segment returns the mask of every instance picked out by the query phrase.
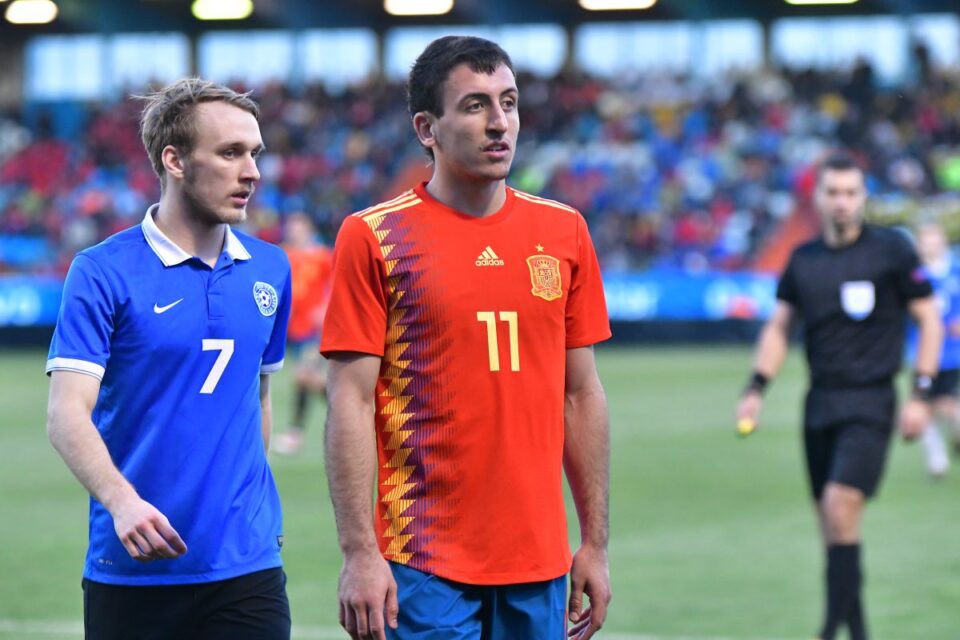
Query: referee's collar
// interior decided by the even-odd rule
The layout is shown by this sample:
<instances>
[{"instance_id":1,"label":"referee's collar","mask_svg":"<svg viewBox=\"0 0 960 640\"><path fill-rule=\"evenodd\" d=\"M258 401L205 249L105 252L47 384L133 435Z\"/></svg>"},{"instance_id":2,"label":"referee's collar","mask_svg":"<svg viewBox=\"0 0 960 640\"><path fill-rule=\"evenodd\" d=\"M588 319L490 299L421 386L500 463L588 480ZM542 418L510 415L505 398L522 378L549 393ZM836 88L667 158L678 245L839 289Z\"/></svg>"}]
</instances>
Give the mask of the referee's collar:
<instances>
[{"instance_id":1,"label":"referee's collar","mask_svg":"<svg viewBox=\"0 0 960 640\"><path fill-rule=\"evenodd\" d=\"M153 204L147 211L141 226L145 239L150 247L166 267L180 264L194 257L178 246L160 230L155 221L154 217L160 204ZM252 257L228 224L226 231L224 250L233 260L248 260Z\"/></svg>"}]
</instances>

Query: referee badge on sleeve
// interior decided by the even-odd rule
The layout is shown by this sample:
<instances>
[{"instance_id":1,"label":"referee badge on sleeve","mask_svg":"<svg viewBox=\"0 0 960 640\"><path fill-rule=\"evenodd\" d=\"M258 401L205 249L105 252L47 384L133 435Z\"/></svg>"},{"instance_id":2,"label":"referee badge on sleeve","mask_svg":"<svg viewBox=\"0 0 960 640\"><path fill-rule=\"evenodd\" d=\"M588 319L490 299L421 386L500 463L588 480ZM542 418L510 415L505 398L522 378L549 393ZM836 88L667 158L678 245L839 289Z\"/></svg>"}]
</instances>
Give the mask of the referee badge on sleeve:
<instances>
[{"instance_id":1,"label":"referee badge on sleeve","mask_svg":"<svg viewBox=\"0 0 960 640\"><path fill-rule=\"evenodd\" d=\"M254 283L253 294L255 300L262 315L267 317L271 316L277 311L278 305L278 296L276 291L273 286L264 282L258 281Z\"/></svg>"},{"instance_id":2,"label":"referee badge on sleeve","mask_svg":"<svg viewBox=\"0 0 960 640\"><path fill-rule=\"evenodd\" d=\"M840 292L842 308L847 315L854 320L859 321L868 317L873 311L875 304L875 291L874 284L870 281L853 281L842 283Z\"/></svg>"}]
</instances>

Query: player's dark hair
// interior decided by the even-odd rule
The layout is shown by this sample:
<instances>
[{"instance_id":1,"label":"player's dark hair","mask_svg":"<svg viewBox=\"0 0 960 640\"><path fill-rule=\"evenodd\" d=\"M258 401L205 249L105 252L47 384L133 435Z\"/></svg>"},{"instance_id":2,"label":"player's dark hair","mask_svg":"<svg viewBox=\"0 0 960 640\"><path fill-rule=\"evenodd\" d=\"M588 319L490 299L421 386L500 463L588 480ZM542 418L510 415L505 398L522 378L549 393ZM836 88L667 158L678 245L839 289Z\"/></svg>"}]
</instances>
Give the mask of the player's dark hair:
<instances>
[{"instance_id":1,"label":"player's dark hair","mask_svg":"<svg viewBox=\"0 0 960 640\"><path fill-rule=\"evenodd\" d=\"M162 159L163 149L170 144L186 156L193 150L196 139L196 130L194 124L194 108L199 104L209 102L224 102L245 110L259 120L260 111L256 102L250 98L250 92L239 93L223 85L194 77L179 80L158 91L132 97L145 103L140 122L141 137L155 172L160 179L163 189L165 172Z\"/></svg>"},{"instance_id":2,"label":"player's dark hair","mask_svg":"<svg viewBox=\"0 0 960 640\"><path fill-rule=\"evenodd\" d=\"M407 104L411 117L420 112L429 112L439 118L443 116L443 91L444 85L451 71L460 64L466 64L476 73L493 74L500 65L504 65L515 74L511 58L500 46L493 42L482 38L470 36L446 36L432 41L416 60L409 74L407 84ZM432 157L432 150L427 149L427 153Z\"/></svg>"},{"instance_id":3,"label":"player's dark hair","mask_svg":"<svg viewBox=\"0 0 960 640\"><path fill-rule=\"evenodd\" d=\"M863 174L864 170L860 163L850 154L843 151L831 153L819 166L816 175L818 184L827 171L848 171L855 170Z\"/></svg>"}]
</instances>

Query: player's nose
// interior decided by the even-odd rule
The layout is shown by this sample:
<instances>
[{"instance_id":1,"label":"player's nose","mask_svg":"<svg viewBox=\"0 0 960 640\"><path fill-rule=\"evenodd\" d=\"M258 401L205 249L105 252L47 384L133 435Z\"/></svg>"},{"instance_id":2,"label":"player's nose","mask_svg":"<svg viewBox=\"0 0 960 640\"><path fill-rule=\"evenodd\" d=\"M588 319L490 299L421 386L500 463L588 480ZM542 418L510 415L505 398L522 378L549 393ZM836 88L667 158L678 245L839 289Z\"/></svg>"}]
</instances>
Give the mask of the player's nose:
<instances>
[{"instance_id":1,"label":"player's nose","mask_svg":"<svg viewBox=\"0 0 960 640\"><path fill-rule=\"evenodd\" d=\"M506 114L502 107L498 104L494 104L489 111L490 115L488 119L487 126L488 130L499 132L501 133L506 132L508 124Z\"/></svg>"},{"instance_id":2,"label":"player's nose","mask_svg":"<svg viewBox=\"0 0 960 640\"><path fill-rule=\"evenodd\" d=\"M246 157L246 159L242 167L241 174L241 180L247 182L256 182L260 180L260 174L256 163L256 159L251 155Z\"/></svg>"}]
</instances>

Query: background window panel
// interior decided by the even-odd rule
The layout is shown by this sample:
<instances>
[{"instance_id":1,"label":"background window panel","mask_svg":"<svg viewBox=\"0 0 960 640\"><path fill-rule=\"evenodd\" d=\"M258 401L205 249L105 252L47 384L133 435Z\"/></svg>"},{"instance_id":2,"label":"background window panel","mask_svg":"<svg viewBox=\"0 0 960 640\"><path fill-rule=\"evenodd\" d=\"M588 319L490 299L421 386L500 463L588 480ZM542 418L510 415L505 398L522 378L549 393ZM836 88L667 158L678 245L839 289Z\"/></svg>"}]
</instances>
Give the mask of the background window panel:
<instances>
[{"instance_id":1,"label":"background window panel","mask_svg":"<svg viewBox=\"0 0 960 640\"><path fill-rule=\"evenodd\" d=\"M37 36L27 44L24 90L26 99L40 101L97 99L103 97L105 90L104 55L104 42L102 37L94 35L73 36Z\"/></svg>"},{"instance_id":2,"label":"background window panel","mask_svg":"<svg viewBox=\"0 0 960 640\"><path fill-rule=\"evenodd\" d=\"M199 40L198 53L198 66L201 77L223 83L237 81L253 86L258 86L268 82L289 80L296 69L294 55L294 37L291 31L229 31L204 34Z\"/></svg>"}]
</instances>

